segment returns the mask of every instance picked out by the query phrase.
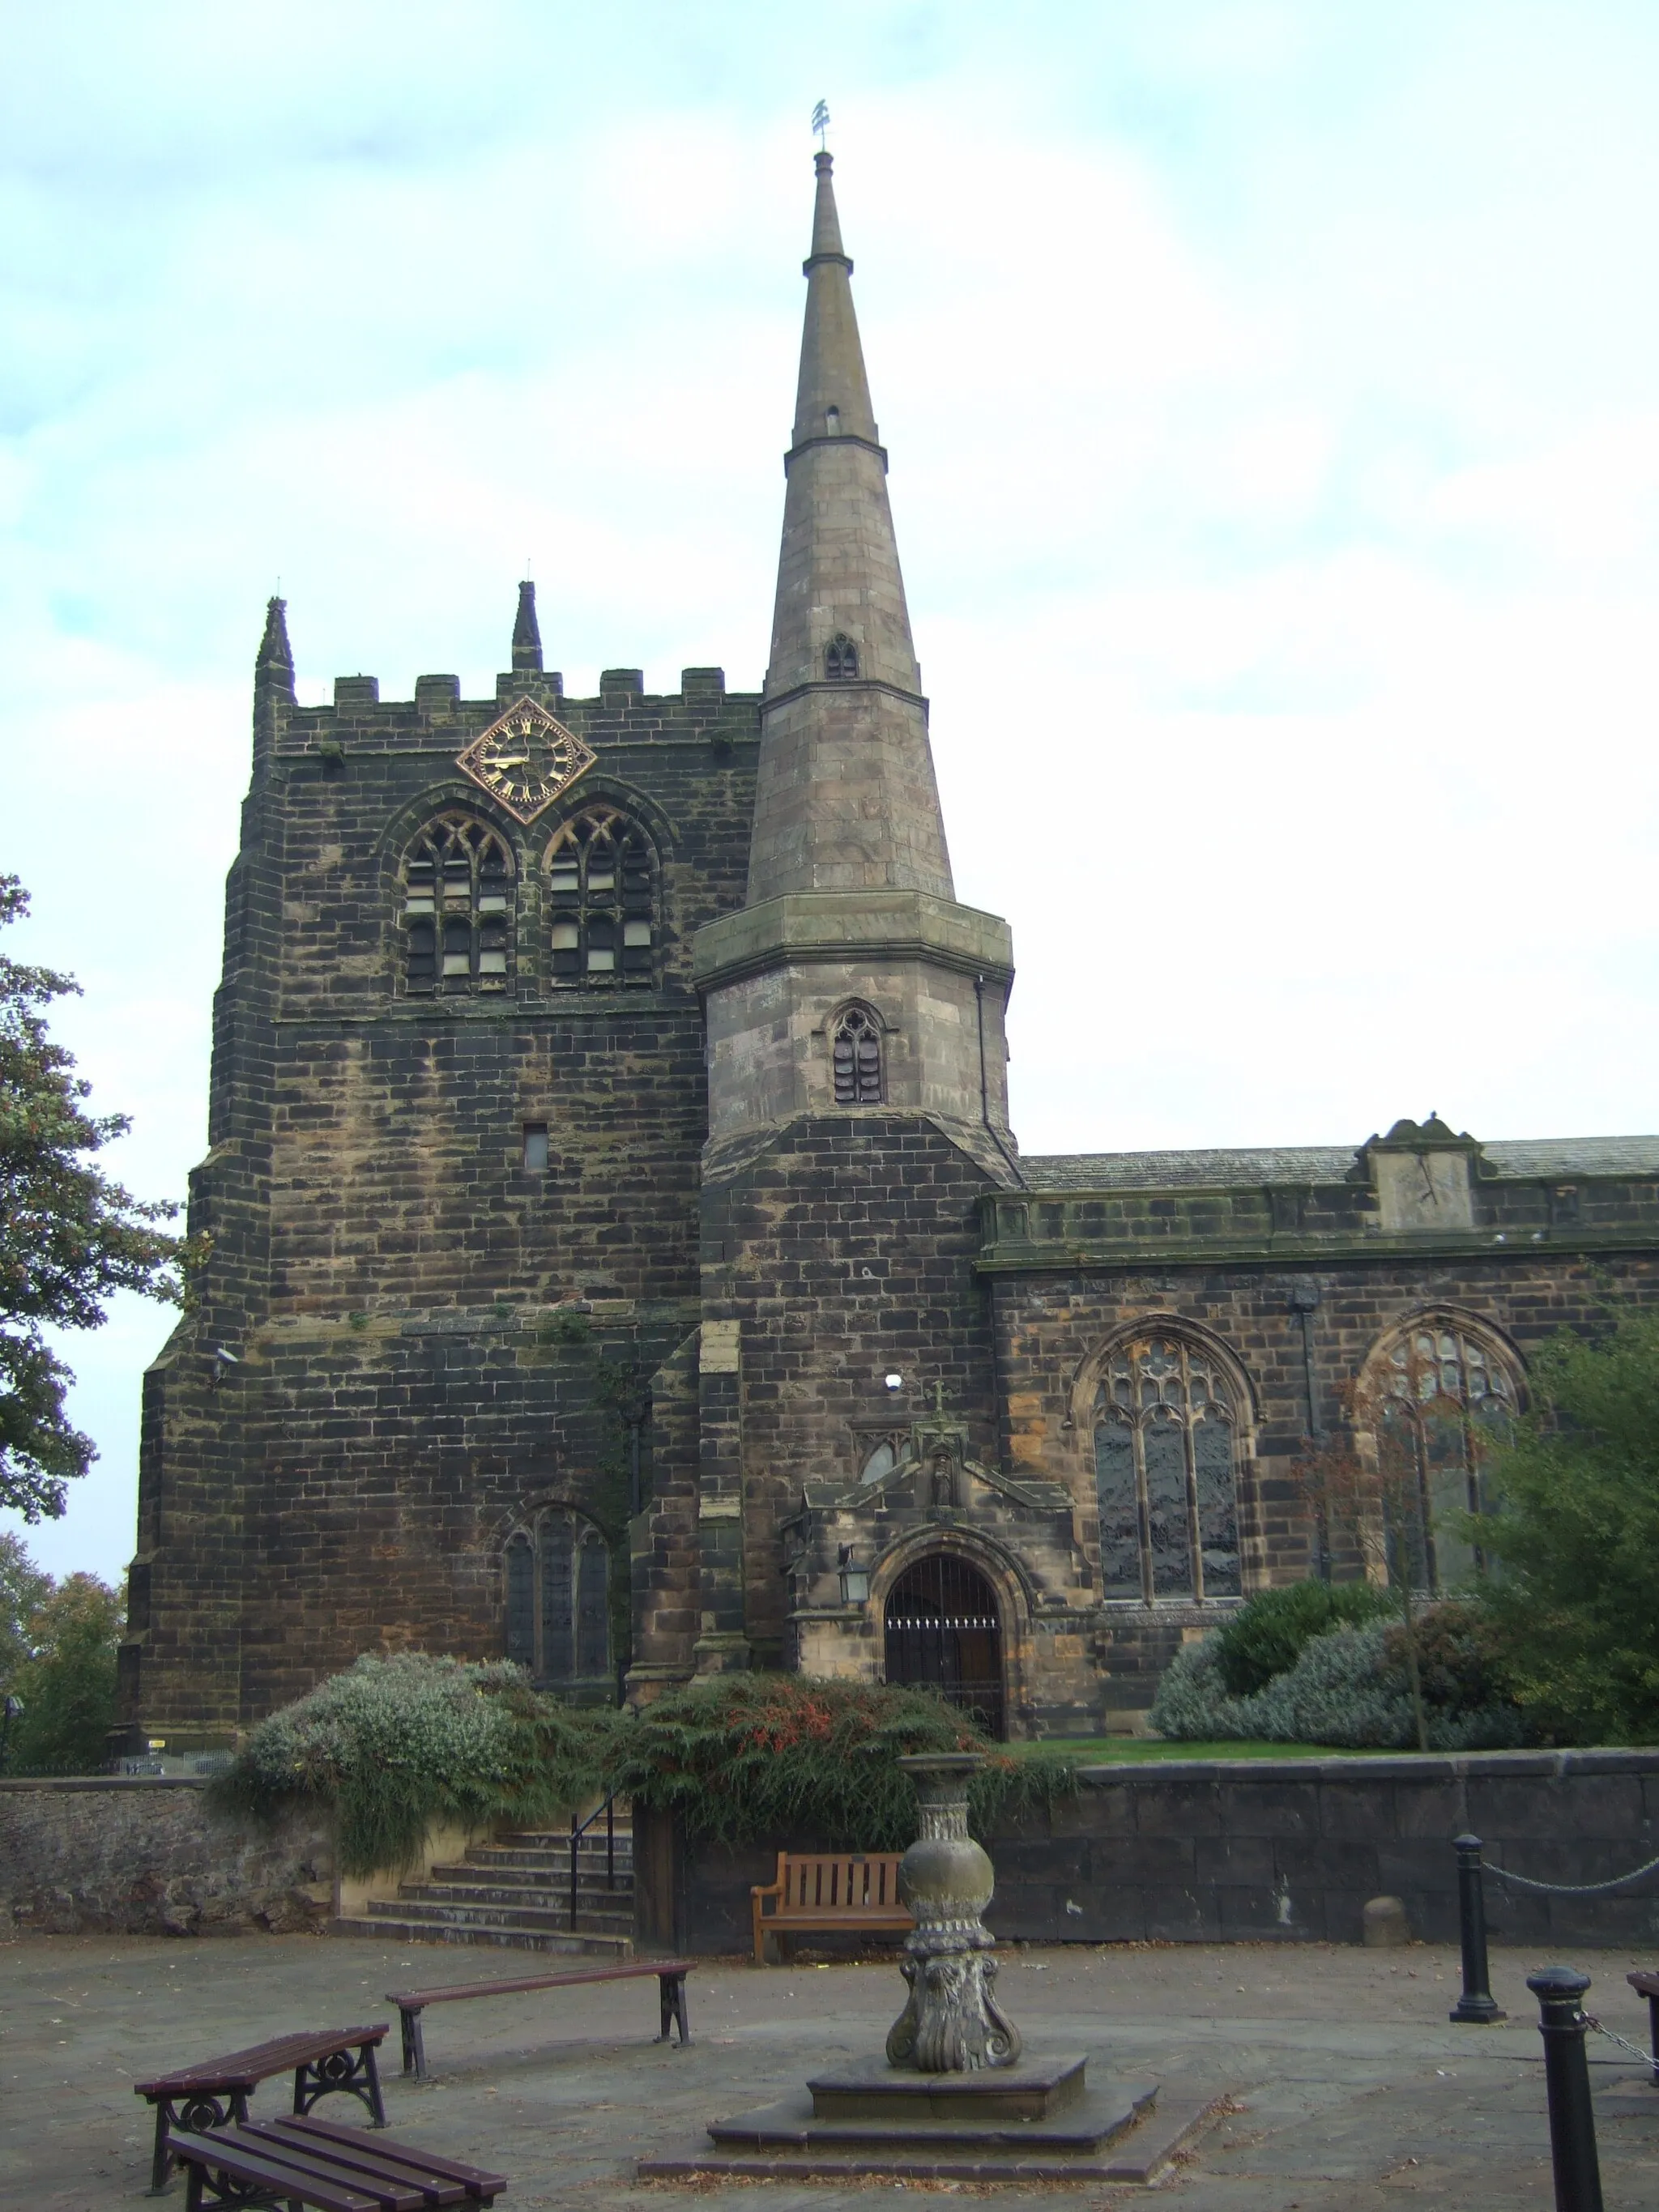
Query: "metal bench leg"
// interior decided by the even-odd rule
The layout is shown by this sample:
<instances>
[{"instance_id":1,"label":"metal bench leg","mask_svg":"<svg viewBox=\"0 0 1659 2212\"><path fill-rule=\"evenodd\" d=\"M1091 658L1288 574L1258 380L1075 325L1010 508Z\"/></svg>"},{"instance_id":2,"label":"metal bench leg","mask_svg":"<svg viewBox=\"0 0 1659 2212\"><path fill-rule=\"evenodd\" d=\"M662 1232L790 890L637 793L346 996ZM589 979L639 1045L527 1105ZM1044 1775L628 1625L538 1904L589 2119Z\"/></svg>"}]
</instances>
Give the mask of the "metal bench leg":
<instances>
[{"instance_id":1,"label":"metal bench leg","mask_svg":"<svg viewBox=\"0 0 1659 2212\"><path fill-rule=\"evenodd\" d=\"M686 1994L686 1977L681 1973L674 1978L674 2005L682 2049L689 2043L689 2026Z\"/></svg>"},{"instance_id":2,"label":"metal bench leg","mask_svg":"<svg viewBox=\"0 0 1659 2212\"><path fill-rule=\"evenodd\" d=\"M428 2078L423 2045L422 2021L422 2008L400 2008L404 2073L407 2075L412 2073L416 2081L424 2081Z\"/></svg>"},{"instance_id":3,"label":"metal bench leg","mask_svg":"<svg viewBox=\"0 0 1659 2212\"><path fill-rule=\"evenodd\" d=\"M369 2043L361 2047L360 2057L366 2074L372 2126L377 2129L384 2128L387 2124L378 2072L376 2046Z\"/></svg>"},{"instance_id":4,"label":"metal bench leg","mask_svg":"<svg viewBox=\"0 0 1659 2212\"><path fill-rule=\"evenodd\" d=\"M173 2162L169 2146L171 2106L168 2100L161 2098L155 2103L155 2128L150 2186L147 2193L153 2197L167 2194L169 2188Z\"/></svg>"}]
</instances>

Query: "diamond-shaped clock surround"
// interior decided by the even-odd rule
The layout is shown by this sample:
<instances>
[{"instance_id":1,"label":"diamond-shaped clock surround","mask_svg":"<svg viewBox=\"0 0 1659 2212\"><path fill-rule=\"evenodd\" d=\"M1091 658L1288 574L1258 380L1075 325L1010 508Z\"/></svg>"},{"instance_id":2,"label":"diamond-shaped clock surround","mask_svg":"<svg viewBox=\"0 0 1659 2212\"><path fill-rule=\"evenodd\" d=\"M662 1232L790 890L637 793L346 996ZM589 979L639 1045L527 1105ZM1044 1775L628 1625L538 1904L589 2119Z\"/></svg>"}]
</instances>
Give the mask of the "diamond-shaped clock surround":
<instances>
[{"instance_id":1,"label":"diamond-shaped clock surround","mask_svg":"<svg viewBox=\"0 0 1659 2212\"><path fill-rule=\"evenodd\" d=\"M456 766L522 823L529 825L593 765L598 757L591 748L535 700L521 696L457 757ZM491 779L489 764L510 740L520 744L534 763L538 757L545 761L545 770L534 777L535 790L522 803L502 789L500 773Z\"/></svg>"}]
</instances>

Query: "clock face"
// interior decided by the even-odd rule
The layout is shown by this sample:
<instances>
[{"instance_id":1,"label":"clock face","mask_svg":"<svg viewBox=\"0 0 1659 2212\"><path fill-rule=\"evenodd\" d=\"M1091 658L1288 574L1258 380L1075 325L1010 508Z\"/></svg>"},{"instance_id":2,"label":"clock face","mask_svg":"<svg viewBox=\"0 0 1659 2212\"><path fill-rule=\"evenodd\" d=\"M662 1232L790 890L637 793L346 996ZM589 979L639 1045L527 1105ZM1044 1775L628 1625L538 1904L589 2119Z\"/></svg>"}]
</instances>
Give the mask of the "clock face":
<instances>
[{"instance_id":1,"label":"clock face","mask_svg":"<svg viewBox=\"0 0 1659 2212\"><path fill-rule=\"evenodd\" d=\"M458 756L457 765L523 823L531 823L594 763L596 754L536 702L521 698Z\"/></svg>"}]
</instances>

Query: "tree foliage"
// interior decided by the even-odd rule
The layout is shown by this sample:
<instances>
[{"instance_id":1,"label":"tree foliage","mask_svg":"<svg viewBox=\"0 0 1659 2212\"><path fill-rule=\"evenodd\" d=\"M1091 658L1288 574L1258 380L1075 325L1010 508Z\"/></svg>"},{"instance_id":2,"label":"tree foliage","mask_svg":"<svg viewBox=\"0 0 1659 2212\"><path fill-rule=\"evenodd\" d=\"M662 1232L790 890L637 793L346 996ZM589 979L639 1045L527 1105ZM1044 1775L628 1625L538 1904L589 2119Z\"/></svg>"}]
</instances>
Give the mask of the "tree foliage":
<instances>
[{"instance_id":1,"label":"tree foliage","mask_svg":"<svg viewBox=\"0 0 1659 2212\"><path fill-rule=\"evenodd\" d=\"M1598 1342L1564 1332L1540 1352L1531 1365L1534 1406L1511 1441L1493 1451L1486 1476L1499 1510L1480 1522L1480 1542L1498 1567L1484 1585L1482 1602L1501 1632L1514 1693L1540 1729L1567 1741L1659 1741L1659 1316L1625 1311Z\"/></svg>"},{"instance_id":2,"label":"tree foliage","mask_svg":"<svg viewBox=\"0 0 1659 2212\"><path fill-rule=\"evenodd\" d=\"M105 1767L116 1706L116 1652L124 1619L121 1595L91 1574L73 1574L59 1583L35 1567L16 1537L0 1534L0 1690L21 1700L23 1711L8 1732L7 1770L13 1774L96 1773Z\"/></svg>"},{"instance_id":3,"label":"tree foliage","mask_svg":"<svg viewBox=\"0 0 1659 2212\"><path fill-rule=\"evenodd\" d=\"M51 1040L42 1008L79 988L69 975L0 957L0 1502L32 1522L63 1513L67 1480L85 1474L96 1449L67 1419L64 1398L73 1376L47 1346L46 1328L84 1331L101 1325L108 1297L122 1289L179 1304L191 1249L158 1225L178 1212L171 1204L141 1201L102 1174L93 1157L130 1127L125 1115L94 1115L86 1109L91 1085L76 1074L73 1055ZM0 926L18 920L27 911L27 897L15 876L0 876Z\"/></svg>"}]
</instances>

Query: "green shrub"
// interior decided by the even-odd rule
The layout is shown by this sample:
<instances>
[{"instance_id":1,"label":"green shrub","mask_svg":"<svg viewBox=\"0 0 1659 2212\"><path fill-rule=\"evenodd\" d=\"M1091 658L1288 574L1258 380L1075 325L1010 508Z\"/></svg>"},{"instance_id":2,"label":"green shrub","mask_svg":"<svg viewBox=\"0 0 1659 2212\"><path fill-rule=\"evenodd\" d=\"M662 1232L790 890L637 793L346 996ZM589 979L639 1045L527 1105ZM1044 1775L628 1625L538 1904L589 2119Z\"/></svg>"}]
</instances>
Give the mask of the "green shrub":
<instances>
[{"instance_id":1,"label":"green shrub","mask_svg":"<svg viewBox=\"0 0 1659 2212\"><path fill-rule=\"evenodd\" d=\"M478 1821L501 1812L534 1820L567 1810L595 1793L610 1715L577 1711L535 1692L523 1670L508 1662L469 1663L417 1653L366 1657L258 1725L215 1791L222 1803L267 1815L297 1798L317 1799L334 1808L341 1867L352 1875L410 1864L434 1821Z\"/></svg>"},{"instance_id":2,"label":"green shrub","mask_svg":"<svg viewBox=\"0 0 1659 2212\"><path fill-rule=\"evenodd\" d=\"M222 1804L267 1816L296 1798L319 1801L334 1809L342 1868L351 1875L409 1864L437 1820L544 1820L614 1790L674 1814L692 1838L738 1842L773 1835L805 1835L822 1848L902 1849L916 1833L915 1793L896 1762L904 1753L973 1748L988 1753L969 1800L977 1833L1074 1788L1075 1765L1062 1755L1009 1757L934 1692L783 1674L735 1674L699 1680L636 1712L574 1708L537 1692L518 1667L404 1655L366 1658L261 1723L215 1790Z\"/></svg>"},{"instance_id":3,"label":"green shrub","mask_svg":"<svg viewBox=\"0 0 1659 2212\"><path fill-rule=\"evenodd\" d=\"M1249 1600L1216 1635L1217 1661L1226 1691L1237 1698L1254 1695L1294 1666L1310 1640L1343 1626L1359 1626L1394 1608L1389 1592L1364 1581L1334 1584L1311 1579L1260 1593Z\"/></svg>"},{"instance_id":4,"label":"green shrub","mask_svg":"<svg viewBox=\"0 0 1659 2212\"><path fill-rule=\"evenodd\" d=\"M970 1815L976 1834L1074 1787L1074 1765L1060 1756L1013 1759L991 1744L969 1718L929 1690L787 1674L749 1673L708 1677L620 1720L607 1779L638 1802L675 1814L691 1837L732 1842L770 1836L805 1836L821 1849L902 1850L916 1833L916 1800L912 1784L896 1762L906 1754L973 1749L988 1759L970 1790Z\"/></svg>"},{"instance_id":5,"label":"green shrub","mask_svg":"<svg viewBox=\"0 0 1659 2212\"><path fill-rule=\"evenodd\" d=\"M1343 1626L1310 1639L1296 1662L1250 1697L1230 1695L1220 1666L1218 1634L1182 1650L1165 1675L1150 1715L1152 1726L1165 1737L1191 1741L1253 1740L1314 1744L1357 1750L1414 1749L1419 1740L1404 1658L1403 1631L1381 1618L1357 1626ZM1523 1741L1522 1717L1514 1705L1503 1699L1479 1650L1470 1648L1467 1607L1434 1607L1419 1618L1419 1658L1425 1644L1436 1655L1423 1680L1430 1748L1442 1751L1510 1747Z\"/></svg>"}]
</instances>

